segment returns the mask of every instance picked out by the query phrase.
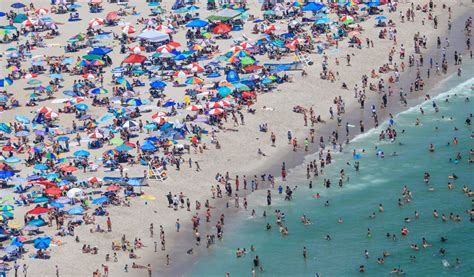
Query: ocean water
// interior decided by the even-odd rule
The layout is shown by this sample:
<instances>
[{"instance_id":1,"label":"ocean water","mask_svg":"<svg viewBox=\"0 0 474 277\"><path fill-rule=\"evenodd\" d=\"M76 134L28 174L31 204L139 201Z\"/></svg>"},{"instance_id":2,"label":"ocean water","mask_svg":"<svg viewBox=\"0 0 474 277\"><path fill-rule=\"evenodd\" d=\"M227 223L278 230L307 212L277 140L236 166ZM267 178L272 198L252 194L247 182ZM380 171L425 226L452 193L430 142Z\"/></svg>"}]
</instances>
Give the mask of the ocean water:
<instances>
[{"instance_id":1,"label":"ocean water","mask_svg":"<svg viewBox=\"0 0 474 277\"><path fill-rule=\"evenodd\" d=\"M271 207L267 207L265 200L266 191L262 190L250 196L249 203L256 210L257 216L252 218L249 211L239 213L236 219L226 222L224 239L214 245L192 265L186 276L225 276L226 271L232 276L252 276L253 258L258 254L264 271L256 270L257 276L359 276L358 267L364 264L367 276L388 276L393 268L401 268L409 276L474 276L474 270L474 226L465 211L471 208L471 200L460 191L464 184L474 188L474 164L468 164L469 150L474 148L474 139L470 137L474 129L463 124L470 113L474 113L474 92L471 88L474 84L473 63L465 68L463 77L452 76L435 89L440 94L434 99L440 110L436 113L430 100L395 116L395 125L398 135L396 142L379 141L378 136L381 130L387 128L388 121L378 128L356 138L346 147L345 153L333 155L333 164L325 169L325 175L313 179L313 188L309 190L305 167L297 168L290 173L289 187L298 186L292 201L285 201L276 191L272 192L273 202ZM274 212L277 208L286 214L284 225L289 229L289 235L284 237L279 233ZM435 219L432 214L434 209L448 217L450 213L462 216L462 222L442 222L441 218ZM413 194L413 202L398 206L398 198L402 198L402 190L406 185ZM359 172L354 171L352 149L361 154ZM349 178L342 188L338 187L339 172L343 168ZM431 191L422 179L425 171L431 174ZM377 260L385 250L390 253L383 265L378 265ZM236 248L246 248L248 253L240 258L236 258ZM300 218L304 214L314 222L310 225L301 224ZM322 186L324 178L331 178L331 188L327 189ZM458 163L450 161L459 151L463 158ZM406 226L409 230L408 236L401 236L401 229ZM422 238L433 246L422 248ZM384 158L376 157L377 150L386 153ZM456 188L448 191L447 185L451 180ZM386 238L387 233L396 234L396 240ZM431 142L437 150L433 153L428 151ZM457 180L447 179L453 172L458 176ZM379 204L384 205L384 213L377 212ZM273 226L272 231L267 231L265 227L268 222ZM418 244L419 252L410 248L411 244ZM447 251L444 257L438 253L441 247ZM307 247L307 258L303 259L303 247ZM375 219L368 218L373 212L377 213ZM420 115L420 106L424 109L426 115ZM457 145L453 144L454 136L460 141ZM440 237L447 237L447 242L441 243ZM420 119L421 125L415 126L416 118ZM317 199L312 196L320 192L321 198ZM251 253L250 246L255 245L256 250ZM420 215L419 219L414 218L416 210ZM329 241L324 238L328 234L333 238ZM369 259L365 257L364 250L369 252ZM456 258L460 258L460 264L456 266ZM371 231L371 237L367 236L368 227ZM318 159L309 155L308 160ZM416 262L409 258L416 255ZM261 216L265 209L267 217ZM410 218L411 222L405 222L405 218ZM470 103L464 100L470 96ZM324 206L328 199L330 206ZM344 223L337 223L341 217Z\"/></svg>"}]
</instances>

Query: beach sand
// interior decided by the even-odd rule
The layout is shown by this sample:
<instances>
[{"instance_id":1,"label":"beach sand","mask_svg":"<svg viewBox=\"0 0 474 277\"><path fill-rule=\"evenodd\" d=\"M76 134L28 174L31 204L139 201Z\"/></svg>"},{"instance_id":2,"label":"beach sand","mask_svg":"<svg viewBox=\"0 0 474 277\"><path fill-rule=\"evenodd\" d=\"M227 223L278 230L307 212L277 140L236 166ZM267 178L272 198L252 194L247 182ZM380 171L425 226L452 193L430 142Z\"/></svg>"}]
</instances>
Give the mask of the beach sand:
<instances>
[{"instance_id":1,"label":"beach sand","mask_svg":"<svg viewBox=\"0 0 474 277\"><path fill-rule=\"evenodd\" d=\"M374 47L358 50L347 46L346 40L339 43L339 49L330 48L326 51L330 68L340 73L338 80L334 83L318 78L321 70L322 55L312 55L314 65L304 68L309 76L303 78L299 71L288 73L294 81L279 86L274 92L258 95L258 101L253 107L257 110L255 115L245 114L245 124L234 128L230 122L225 125L229 130L219 132L218 137L222 148L218 150L213 147L202 154L191 153L190 157L199 163L203 171L197 172L183 164L180 172L170 167L168 174L169 178L164 182L150 182L150 186L142 189L148 194L159 197L156 201L133 200L130 207L112 207L108 209L113 227L113 232L89 233L90 226L82 226L75 229L82 242L76 244L73 237L60 238L61 245L51 247L51 259L47 261L30 259L27 254L19 263L28 265L30 273L36 276L53 276L57 264L61 276L87 276L105 264L105 254L114 254L110 249L112 241L118 242L123 233L130 240L141 238L146 247L136 252L139 257L135 262L141 265L151 264L158 276L171 276L185 268L187 260L177 256L184 256L192 237L190 218L195 213L180 209L176 212L169 208L165 196L170 191L174 194L182 192L193 201L198 200L202 203L210 197L210 186L216 184L215 173L251 176L272 170L277 174L282 160L287 161L288 169L302 162L304 152L301 148L294 154L286 140L287 131L291 130L301 143L308 134L310 127L304 127L302 115L293 112L292 108L299 105L312 109L328 123L315 125L317 139L334 128L336 121L329 119L329 107L333 105L334 97L341 95L346 103L346 113L343 120L357 126L360 117L367 118L371 115L368 109L360 110L352 89L356 83L360 85L361 74L370 75L370 71L388 62L387 55L393 45L393 41L377 39L380 28L373 28L375 21L370 19L360 24L364 30L361 37L374 40ZM418 11L415 22L400 23L399 12L383 14L397 23L397 52L401 44L406 45L407 56L413 52L413 36L417 31L428 37L428 44L433 46L437 36L446 37L448 12L438 5L434 13L439 16L440 28L434 31L430 20L421 25L422 17ZM64 45L67 39L85 30L90 19L105 16L109 11L118 10L120 6L104 3L104 11L99 14L89 14L85 2L77 1L83 6L80 10L82 21L71 24L67 22L68 14L52 15L53 20L66 23L59 26L60 36L45 42L49 45ZM464 42L458 28L473 10L469 1L461 1L462 4L452 5L454 27L450 34L452 47L464 48ZM131 269L132 261L122 252L118 252L118 263L107 262L111 276L134 276L147 275L146 270ZM1 113L2 122L13 122L16 115L32 115L37 108L23 107ZM27 86L26 80L18 80L8 91L13 93L23 104L31 92L22 89ZM394 94L389 100L389 108L380 115L381 119L404 108L398 101L398 88L394 86ZM166 251L153 252L153 242L158 240L158 228L162 224L167 237ZM34 50L32 55L62 55L65 51L59 46L51 46ZM76 173L80 180L90 177L119 176L118 172L105 172L100 168L98 172ZM184 89L168 86L165 90L167 97L180 102L184 96ZM118 42L109 40L110 46L116 46L110 55L116 67L126 55L119 53ZM235 39L245 34L250 40L255 40L258 36L251 34L252 23L246 23L243 31L231 33ZM375 103L378 109L381 96L374 92L367 92L366 108ZM84 243L99 247L99 255L82 254L81 247ZM127 167L128 176L143 176L144 166ZM412 69L401 76L403 90L408 91L407 85L414 76ZM148 14L149 8L145 3L133 3L141 17ZM261 15L260 7L256 1L249 1L249 14ZM233 40L218 40L221 53L225 53L232 45ZM61 114L59 123L68 126L73 119L73 115ZM205 10L205 3L198 3L200 18L206 18L211 12ZM90 106L89 114L100 116L105 114L102 108ZM20 219L31 206L15 208L15 216ZM91 151L91 160L98 158L109 147ZM434 71L427 85L433 86L444 76L435 76ZM70 88L77 77L65 77L64 88ZM277 139L276 148L270 145L270 132L275 132ZM177 217L182 223L182 229L177 236L174 227ZM258 125L268 123L269 133L258 132ZM184 29L174 36L175 41L184 42ZM46 101L40 104L56 109L63 105ZM49 1L35 1L35 7L49 7ZM8 10L9 5L17 1L8 0L1 3L2 10ZM124 20L136 26L137 16L127 16ZM27 176L33 169L19 166L22 176ZM150 238L148 228L151 222L155 227L155 238ZM164 260L166 253L171 255L171 265L166 268ZM351 66L345 66L345 58L347 54L351 55ZM97 222L105 229L105 218L97 217ZM70 56L75 58L86 54L86 49L81 51ZM111 83L111 74L105 74L105 84ZM71 142L71 153L81 148ZM181 111L173 120L183 118L186 111ZM413 98L413 103L418 101L422 93L418 92ZM372 121L366 120L366 130L373 127ZM346 83L349 90L340 89L342 80ZM45 234L54 234L53 228L45 228ZM121 27L104 28L119 33ZM3 43L0 47L1 53L10 46ZM409 4L401 3L400 10L405 11ZM148 95L144 89L138 89L145 99ZM292 62L293 58L288 57L278 62ZM259 148L265 153L265 158L256 153ZM429 49L422 52L430 52L439 54L439 50ZM162 5L169 9L172 3L167 1ZM336 57L341 61L339 67L333 62ZM123 267L129 265L129 273L125 274ZM220 212L213 212L213 219L217 219ZM284 23L277 23L278 28L285 29ZM1 77L8 73L3 65ZM204 142L211 146L210 138L204 138ZM39 76L40 80L47 82L47 76ZM57 92L56 98L68 98ZM311 145L310 152L314 152L318 147ZM150 119L151 114L144 114L144 119ZM261 62L273 62L264 57ZM140 134L139 140L143 140L146 134ZM413 1L418 4L427 1ZM430 59L425 55L426 64ZM370 79L374 84L377 79ZM201 217L205 209L201 209Z\"/></svg>"}]
</instances>

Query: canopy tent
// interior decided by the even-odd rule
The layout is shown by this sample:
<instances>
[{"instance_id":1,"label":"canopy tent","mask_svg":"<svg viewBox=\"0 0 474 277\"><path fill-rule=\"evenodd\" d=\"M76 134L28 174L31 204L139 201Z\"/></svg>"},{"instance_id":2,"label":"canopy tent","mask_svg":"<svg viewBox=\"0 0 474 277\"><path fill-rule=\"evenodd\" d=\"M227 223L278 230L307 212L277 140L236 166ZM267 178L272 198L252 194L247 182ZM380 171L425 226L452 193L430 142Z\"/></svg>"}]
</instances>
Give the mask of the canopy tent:
<instances>
[{"instance_id":1,"label":"canopy tent","mask_svg":"<svg viewBox=\"0 0 474 277\"><path fill-rule=\"evenodd\" d=\"M105 55L111 52L112 50L111 48L107 48L103 47L105 48L95 48L87 54L92 55L101 55L99 56Z\"/></svg>"},{"instance_id":2,"label":"canopy tent","mask_svg":"<svg viewBox=\"0 0 474 277\"><path fill-rule=\"evenodd\" d=\"M127 57L127 58L123 60L123 63L130 63L134 64L143 63L147 58L145 56L137 54L132 54Z\"/></svg>"},{"instance_id":3,"label":"canopy tent","mask_svg":"<svg viewBox=\"0 0 474 277\"><path fill-rule=\"evenodd\" d=\"M169 35L165 33L160 32L155 30L148 30L150 31L145 31L138 36L139 39L148 41L153 42L162 42L170 39Z\"/></svg>"},{"instance_id":4,"label":"canopy tent","mask_svg":"<svg viewBox=\"0 0 474 277\"><path fill-rule=\"evenodd\" d=\"M207 18L210 21L227 21L232 19L240 15L243 12L236 10L228 9L226 8L212 15Z\"/></svg>"}]
</instances>

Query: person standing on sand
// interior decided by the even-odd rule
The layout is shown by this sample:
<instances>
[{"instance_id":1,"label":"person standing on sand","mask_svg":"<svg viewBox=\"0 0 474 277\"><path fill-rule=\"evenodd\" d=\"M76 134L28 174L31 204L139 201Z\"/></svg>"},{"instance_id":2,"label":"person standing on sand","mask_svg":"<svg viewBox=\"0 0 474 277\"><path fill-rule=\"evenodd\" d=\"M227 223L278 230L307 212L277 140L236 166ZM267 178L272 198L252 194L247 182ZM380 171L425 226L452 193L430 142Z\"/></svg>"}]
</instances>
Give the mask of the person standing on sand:
<instances>
[{"instance_id":1,"label":"person standing on sand","mask_svg":"<svg viewBox=\"0 0 474 277\"><path fill-rule=\"evenodd\" d=\"M107 220L107 224L108 232L112 232L112 223L110 217L108 217Z\"/></svg>"}]
</instances>

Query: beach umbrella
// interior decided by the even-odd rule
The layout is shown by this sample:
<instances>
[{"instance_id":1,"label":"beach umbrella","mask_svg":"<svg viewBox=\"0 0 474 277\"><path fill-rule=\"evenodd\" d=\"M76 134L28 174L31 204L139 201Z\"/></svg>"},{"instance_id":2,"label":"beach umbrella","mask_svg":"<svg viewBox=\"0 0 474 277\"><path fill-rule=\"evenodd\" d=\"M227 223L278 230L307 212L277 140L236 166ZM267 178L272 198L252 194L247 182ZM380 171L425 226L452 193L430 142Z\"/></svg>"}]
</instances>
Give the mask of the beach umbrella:
<instances>
[{"instance_id":1,"label":"beach umbrella","mask_svg":"<svg viewBox=\"0 0 474 277\"><path fill-rule=\"evenodd\" d=\"M228 87L224 86L223 87L219 87L217 90L218 94L222 97L225 97L231 94L232 94L232 90Z\"/></svg>"},{"instance_id":2,"label":"beach umbrella","mask_svg":"<svg viewBox=\"0 0 474 277\"><path fill-rule=\"evenodd\" d=\"M65 172L73 172L78 170L78 168L74 166L63 166L65 167L61 167L61 170Z\"/></svg>"},{"instance_id":3,"label":"beach umbrella","mask_svg":"<svg viewBox=\"0 0 474 277\"><path fill-rule=\"evenodd\" d=\"M127 26L122 27L122 33L129 34L135 33L135 31L136 31L134 27L129 25L125 25Z\"/></svg>"},{"instance_id":4,"label":"beach umbrella","mask_svg":"<svg viewBox=\"0 0 474 277\"><path fill-rule=\"evenodd\" d=\"M143 105L143 103L141 99L133 98L129 98L131 99L126 100L126 104L130 106L139 106Z\"/></svg>"},{"instance_id":5,"label":"beach umbrella","mask_svg":"<svg viewBox=\"0 0 474 277\"><path fill-rule=\"evenodd\" d=\"M13 171L0 171L0 179L6 179L14 176L15 175Z\"/></svg>"},{"instance_id":6,"label":"beach umbrella","mask_svg":"<svg viewBox=\"0 0 474 277\"><path fill-rule=\"evenodd\" d=\"M195 19L186 24L186 27L191 28L201 28L206 26L210 23L206 21L201 19Z\"/></svg>"},{"instance_id":7,"label":"beach umbrella","mask_svg":"<svg viewBox=\"0 0 474 277\"><path fill-rule=\"evenodd\" d=\"M14 210L14 206L12 205L5 205L0 207L0 211L7 212L13 210Z\"/></svg>"},{"instance_id":8,"label":"beach umbrella","mask_svg":"<svg viewBox=\"0 0 474 277\"><path fill-rule=\"evenodd\" d=\"M37 79L31 79L26 83L29 85L41 85L42 83L43 82Z\"/></svg>"},{"instance_id":9,"label":"beach umbrella","mask_svg":"<svg viewBox=\"0 0 474 277\"><path fill-rule=\"evenodd\" d=\"M125 122L122 126L124 128L125 128L129 129L138 127L138 123L137 122L132 120L129 120Z\"/></svg>"},{"instance_id":10,"label":"beach umbrella","mask_svg":"<svg viewBox=\"0 0 474 277\"><path fill-rule=\"evenodd\" d=\"M90 134L89 133L89 138L94 139L99 139L104 138L104 135L98 131L96 131L94 132Z\"/></svg>"},{"instance_id":11,"label":"beach umbrella","mask_svg":"<svg viewBox=\"0 0 474 277\"><path fill-rule=\"evenodd\" d=\"M26 5L22 3L17 2L17 3L12 4L11 7L16 9L20 9L25 7Z\"/></svg>"},{"instance_id":12,"label":"beach umbrella","mask_svg":"<svg viewBox=\"0 0 474 277\"><path fill-rule=\"evenodd\" d=\"M51 238L49 237L38 237L40 238L36 238L33 243L34 247L34 248L43 250L49 248L51 242Z\"/></svg>"},{"instance_id":13,"label":"beach umbrella","mask_svg":"<svg viewBox=\"0 0 474 277\"><path fill-rule=\"evenodd\" d=\"M39 8L35 10L35 14L40 15L46 15L49 11L48 9L44 8Z\"/></svg>"},{"instance_id":14,"label":"beach umbrella","mask_svg":"<svg viewBox=\"0 0 474 277\"><path fill-rule=\"evenodd\" d=\"M203 107L200 105L191 105L186 108L186 109L190 111L198 111L202 109Z\"/></svg>"},{"instance_id":15,"label":"beach umbrella","mask_svg":"<svg viewBox=\"0 0 474 277\"><path fill-rule=\"evenodd\" d=\"M103 181L101 178L97 177L90 177L88 180L88 182L93 183L98 183Z\"/></svg>"},{"instance_id":16,"label":"beach umbrella","mask_svg":"<svg viewBox=\"0 0 474 277\"><path fill-rule=\"evenodd\" d=\"M27 214L34 215L38 215L50 212L50 209L42 207L37 207L27 212Z\"/></svg>"},{"instance_id":17,"label":"beach umbrella","mask_svg":"<svg viewBox=\"0 0 474 277\"><path fill-rule=\"evenodd\" d=\"M219 72L215 71L206 76L209 78L216 78L221 77L221 74Z\"/></svg>"},{"instance_id":18,"label":"beach umbrella","mask_svg":"<svg viewBox=\"0 0 474 277\"><path fill-rule=\"evenodd\" d=\"M101 87L99 88L95 88L90 91L91 94L98 95L103 94L107 94L108 92L107 90Z\"/></svg>"},{"instance_id":19,"label":"beach umbrella","mask_svg":"<svg viewBox=\"0 0 474 277\"><path fill-rule=\"evenodd\" d=\"M67 197L72 198L76 197L82 194L82 190L78 188L74 188L70 189L67 193Z\"/></svg>"},{"instance_id":20,"label":"beach umbrella","mask_svg":"<svg viewBox=\"0 0 474 277\"><path fill-rule=\"evenodd\" d=\"M75 106L77 110L79 110L84 111L89 109L88 105L87 105L83 103L79 103L81 104L76 104Z\"/></svg>"},{"instance_id":21,"label":"beach umbrella","mask_svg":"<svg viewBox=\"0 0 474 277\"><path fill-rule=\"evenodd\" d=\"M48 111L45 115L44 114L45 118L52 119L57 118L60 116L55 112L51 111L49 113Z\"/></svg>"},{"instance_id":22,"label":"beach umbrella","mask_svg":"<svg viewBox=\"0 0 474 277\"><path fill-rule=\"evenodd\" d=\"M106 20L111 21L113 21L117 19L118 17L118 13L116 11L113 11L109 12L106 16Z\"/></svg>"},{"instance_id":23,"label":"beach umbrella","mask_svg":"<svg viewBox=\"0 0 474 277\"><path fill-rule=\"evenodd\" d=\"M188 65L187 66L186 68L190 70L192 72L200 72L204 71L204 68L196 62L193 63Z\"/></svg>"},{"instance_id":24,"label":"beach umbrella","mask_svg":"<svg viewBox=\"0 0 474 277\"><path fill-rule=\"evenodd\" d=\"M89 21L89 26L92 27L97 27L101 25L104 25L104 20L100 18L94 18Z\"/></svg>"},{"instance_id":25,"label":"beach umbrella","mask_svg":"<svg viewBox=\"0 0 474 277\"><path fill-rule=\"evenodd\" d=\"M167 101L166 103L161 106L165 107L169 107L174 106L177 104L175 102L171 101Z\"/></svg>"},{"instance_id":26,"label":"beach umbrella","mask_svg":"<svg viewBox=\"0 0 474 277\"><path fill-rule=\"evenodd\" d=\"M340 20L344 23L343 24L347 25L352 23L354 22L354 18L348 15L344 15Z\"/></svg>"},{"instance_id":27,"label":"beach umbrella","mask_svg":"<svg viewBox=\"0 0 474 277\"><path fill-rule=\"evenodd\" d=\"M2 132L10 134L12 131L11 127L5 123L0 123L0 131L2 131Z\"/></svg>"},{"instance_id":28,"label":"beach umbrella","mask_svg":"<svg viewBox=\"0 0 474 277\"><path fill-rule=\"evenodd\" d=\"M120 145L124 143L124 141L119 137L114 137L114 138L110 140L110 143L114 145Z\"/></svg>"},{"instance_id":29,"label":"beach umbrella","mask_svg":"<svg viewBox=\"0 0 474 277\"><path fill-rule=\"evenodd\" d=\"M229 32L233 29L232 28L230 25L219 23L218 25L213 28L213 33L216 34L224 34Z\"/></svg>"},{"instance_id":30,"label":"beach umbrella","mask_svg":"<svg viewBox=\"0 0 474 277\"><path fill-rule=\"evenodd\" d=\"M107 197L99 197L101 198L97 198L92 201L92 204L102 204L110 201L109 200Z\"/></svg>"},{"instance_id":31,"label":"beach umbrella","mask_svg":"<svg viewBox=\"0 0 474 277\"><path fill-rule=\"evenodd\" d=\"M61 195L62 191L60 188L54 187L50 187L52 188L49 188L45 190L44 191L45 194L59 196Z\"/></svg>"},{"instance_id":32,"label":"beach umbrella","mask_svg":"<svg viewBox=\"0 0 474 277\"><path fill-rule=\"evenodd\" d=\"M186 84L195 85L202 84L203 82L204 81L200 78L196 77L192 77L188 78L185 82Z\"/></svg>"},{"instance_id":33,"label":"beach umbrella","mask_svg":"<svg viewBox=\"0 0 474 277\"><path fill-rule=\"evenodd\" d=\"M42 170L40 171L47 170L49 167L47 165L43 164L36 164L33 168L37 170Z\"/></svg>"},{"instance_id":34,"label":"beach umbrella","mask_svg":"<svg viewBox=\"0 0 474 277\"><path fill-rule=\"evenodd\" d=\"M6 88L7 87L11 86L13 84L13 80L9 78L2 78L4 79L0 79L0 87Z\"/></svg>"},{"instance_id":35,"label":"beach umbrella","mask_svg":"<svg viewBox=\"0 0 474 277\"><path fill-rule=\"evenodd\" d=\"M218 115L223 113L225 111L219 108L215 108L217 109L212 109L207 113L210 115Z\"/></svg>"},{"instance_id":36,"label":"beach umbrella","mask_svg":"<svg viewBox=\"0 0 474 277\"><path fill-rule=\"evenodd\" d=\"M380 21L386 20L388 18L385 16L381 15L374 18L377 20Z\"/></svg>"},{"instance_id":37,"label":"beach umbrella","mask_svg":"<svg viewBox=\"0 0 474 277\"><path fill-rule=\"evenodd\" d=\"M150 87L154 89L161 89L167 86L168 85L164 82L159 80L155 81L151 83L150 82Z\"/></svg>"}]
</instances>

